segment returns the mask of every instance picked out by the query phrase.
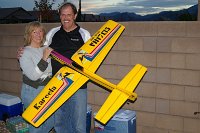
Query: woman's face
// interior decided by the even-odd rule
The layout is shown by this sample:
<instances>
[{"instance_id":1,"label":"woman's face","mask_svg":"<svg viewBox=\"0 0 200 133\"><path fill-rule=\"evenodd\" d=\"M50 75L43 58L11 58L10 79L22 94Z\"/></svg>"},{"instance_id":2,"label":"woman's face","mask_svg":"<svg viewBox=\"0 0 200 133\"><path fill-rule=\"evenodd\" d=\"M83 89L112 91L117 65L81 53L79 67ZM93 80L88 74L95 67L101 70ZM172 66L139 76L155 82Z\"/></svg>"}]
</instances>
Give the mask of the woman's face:
<instances>
[{"instance_id":1,"label":"woman's face","mask_svg":"<svg viewBox=\"0 0 200 133\"><path fill-rule=\"evenodd\" d=\"M38 27L34 29L31 34L31 45L35 46L40 47L44 36L44 32L43 32L42 28Z\"/></svg>"}]
</instances>

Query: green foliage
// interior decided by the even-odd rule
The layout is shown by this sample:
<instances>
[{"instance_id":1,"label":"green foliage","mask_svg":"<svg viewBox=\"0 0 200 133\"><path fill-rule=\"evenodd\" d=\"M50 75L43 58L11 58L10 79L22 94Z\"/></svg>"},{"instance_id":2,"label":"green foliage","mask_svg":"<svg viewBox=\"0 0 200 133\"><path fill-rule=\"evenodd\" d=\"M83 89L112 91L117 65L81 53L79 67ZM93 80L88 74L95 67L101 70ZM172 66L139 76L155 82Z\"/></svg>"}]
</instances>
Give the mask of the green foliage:
<instances>
[{"instance_id":1,"label":"green foliage","mask_svg":"<svg viewBox=\"0 0 200 133\"><path fill-rule=\"evenodd\" d=\"M51 15L52 7L54 3L55 0L41 0L37 1L39 0L34 0L35 4L35 6L33 10L40 12L38 14L38 20L41 22L49 22L49 21L52 17Z\"/></svg>"},{"instance_id":2,"label":"green foliage","mask_svg":"<svg viewBox=\"0 0 200 133\"><path fill-rule=\"evenodd\" d=\"M54 3L53 4L54 0L52 2L49 0L38 0L40 1L34 0L35 4L34 10L43 11L48 10L52 10L52 7Z\"/></svg>"}]
</instances>

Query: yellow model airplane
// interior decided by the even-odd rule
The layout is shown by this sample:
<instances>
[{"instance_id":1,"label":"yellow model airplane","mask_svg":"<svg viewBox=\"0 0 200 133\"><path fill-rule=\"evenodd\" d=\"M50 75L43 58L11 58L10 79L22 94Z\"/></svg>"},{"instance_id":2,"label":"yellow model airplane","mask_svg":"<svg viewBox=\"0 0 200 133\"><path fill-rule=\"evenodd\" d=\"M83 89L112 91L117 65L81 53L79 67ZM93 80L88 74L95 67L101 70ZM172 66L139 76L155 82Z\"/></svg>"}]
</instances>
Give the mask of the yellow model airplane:
<instances>
[{"instance_id":1,"label":"yellow model airplane","mask_svg":"<svg viewBox=\"0 0 200 133\"><path fill-rule=\"evenodd\" d=\"M117 40L126 27L116 22L110 20L99 29L78 51L73 55L71 59L66 58L55 51L52 51L51 56L58 61L64 65L53 77L49 82L44 88L32 102L26 110L22 114L23 118L36 127L40 126L49 116L53 113L68 99L86 82L90 79L96 83L112 91L108 98L99 111L96 115L95 119L102 123L102 124L106 124L109 120L117 111L127 100L135 101L137 94L133 92L137 86L147 70L147 68L139 64L136 65L125 77L118 85L116 85L95 74L98 68Z\"/></svg>"}]
</instances>

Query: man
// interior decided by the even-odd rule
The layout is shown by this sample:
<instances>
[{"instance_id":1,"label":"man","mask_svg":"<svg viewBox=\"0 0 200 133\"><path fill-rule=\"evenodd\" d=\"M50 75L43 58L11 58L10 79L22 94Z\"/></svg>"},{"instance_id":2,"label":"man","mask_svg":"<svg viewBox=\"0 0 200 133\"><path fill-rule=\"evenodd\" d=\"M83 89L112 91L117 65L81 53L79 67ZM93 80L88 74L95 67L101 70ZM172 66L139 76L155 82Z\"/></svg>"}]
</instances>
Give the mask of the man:
<instances>
[{"instance_id":1,"label":"man","mask_svg":"<svg viewBox=\"0 0 200 133\"><path fill-rule=\"evenodd\" d=\"M63 55L68 58L72 58L71 57L90 37L90 33L82 28L75 22L77 15L77 10L75 6L71 3L65 3L59 8L59 12L61 23L62 24L60 28L55 28L50 31L47 36L47 38L53 35L52 41L51 42L49 46L59 53ZM57 133L86 133L86 123L87 101L87 86L85 83L78 91L59 108L55 113L55 120L56 122L55 129ZM52 60L52 70L53 76L62 66L58 61Z\"/></svg>"},{"instance_id":2,"label":"man","mask_svg":"<svg viewBox=\"0 0 200 133\"><path fill-rule=\"evenodd\" d=\"M59 9L59 13L61 22L61 26L59 27L54 28L48 32L47 36L46 37L47 40L44 45L48 45L56 51L61 54L70 59L72 55L91 37L89 32L86 30L82 28L76 23L77 11L76 6L71 3L64 3ZM85 83L78 91L59 108L55 113L55 127L56 133L86 133L86 123L87 101L87 86ZM52 74L54 75L62 66L60 63L54 60L51 60L52 66ZM18 57L23 53L23 49L19 49L18 52Z\"/></svg>"}]
</instances>

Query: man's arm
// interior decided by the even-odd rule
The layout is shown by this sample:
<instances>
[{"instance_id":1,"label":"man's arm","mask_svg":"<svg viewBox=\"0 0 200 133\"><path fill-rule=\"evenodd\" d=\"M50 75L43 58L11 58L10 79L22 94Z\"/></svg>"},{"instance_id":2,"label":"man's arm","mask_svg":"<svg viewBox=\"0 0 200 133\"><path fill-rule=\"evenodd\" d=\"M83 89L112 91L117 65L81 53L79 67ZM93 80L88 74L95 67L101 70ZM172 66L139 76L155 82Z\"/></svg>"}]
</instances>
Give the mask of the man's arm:
<instances>
[{"instance_id":1,"label":"man's arm","mask_svg":"<svg viewBox=\"0 0 200 133\"><path fill-rule=\"evenodd\" d=\"M19 47L17 50L17 58L19 62L19 59L22 55L24 52L24 47Z\"/></svg>"},{"instance_id":2,"label":"man's arm","mask_svg":"<svg viewBox=\"0 0 200 133\"><path fill-rule=\"evenodd\" d=\"M51 44L52 40L53 37L55 33L59 30L61 26L60 26L53 28L48 32L46 36L46 40L44 44L45 46L49 46Z\"/></svg>"}]
</instances>

